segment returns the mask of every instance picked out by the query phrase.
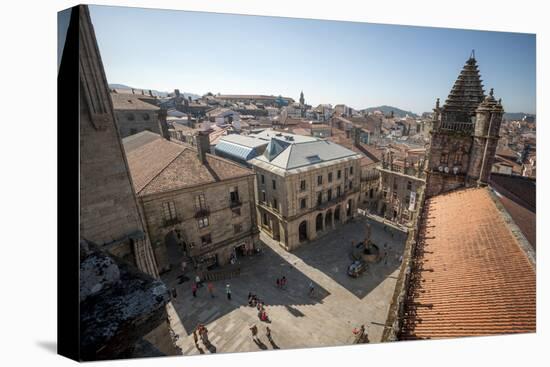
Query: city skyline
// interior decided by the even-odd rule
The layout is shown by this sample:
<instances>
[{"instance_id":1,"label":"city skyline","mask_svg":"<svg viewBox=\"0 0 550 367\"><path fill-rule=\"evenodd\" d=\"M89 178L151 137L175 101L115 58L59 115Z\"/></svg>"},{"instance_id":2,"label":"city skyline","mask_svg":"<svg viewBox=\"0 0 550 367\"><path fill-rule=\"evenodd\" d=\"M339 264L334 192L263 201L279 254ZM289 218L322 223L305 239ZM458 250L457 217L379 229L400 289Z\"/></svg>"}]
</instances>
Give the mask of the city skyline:
<instances>
[{"instance_id":1,"label":"city skyline","mask_svg":"<svg viewBox=\"0 0 550 367\"><path fill-rule=\"evenodd\" d=\"M383 105L390 105L417 113L431 111L437 98L445 101L458 73L474 48L486 94L492 87L508 112L536 113L536 68L535 35L517 33L406 26L336 21L256 16L102 6L91 6L90 10L109 83L120 83L134 87L170 91L178 87L181 91L202 95L206 93L284 95L298 100L300 91L304 92L306 103L313 105L322 103L345 104L357 109Z\"/></svg>"}]
</instances>

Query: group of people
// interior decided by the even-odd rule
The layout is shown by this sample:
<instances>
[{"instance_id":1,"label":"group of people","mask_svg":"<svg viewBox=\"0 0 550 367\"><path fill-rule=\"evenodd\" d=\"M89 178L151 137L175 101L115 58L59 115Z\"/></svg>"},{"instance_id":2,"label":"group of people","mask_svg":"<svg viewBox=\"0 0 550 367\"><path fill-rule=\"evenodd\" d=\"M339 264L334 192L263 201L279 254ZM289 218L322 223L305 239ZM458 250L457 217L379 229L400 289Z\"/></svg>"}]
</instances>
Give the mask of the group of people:
<instances>
[{"instance_id":1,"label":"group of people","mask_svg":"<svg viewBox=\"0 0 550 367\"><path fill-rule=\"evenodd\" d=\"M248 305L251 307L256 307L258 311L258 316L261 321L266 322L271 322L271 321L268 316L265 307L265 303L261 300L254 294L250 292L249 291L248 298Z\"/></svg>"},{"instance_id":2,"label":"group of people","mask_svg":"<svg viewBox=\"0 0 550 367\"><path fill-rule=\"evenodd\" d=\"M277 278L276 281L276 287L280 289L284 289L286 286L287 280L285 276L281 277L283 278Z\"/></svg>"},{"instance_id":3,"label":"group of people","mask_svg":"<svg viewBox=\"0 0 550 367\"><path fill-rule=\"evenodd\" d=\"M197 297L197 294L198 288L202 287L202 281L201 281L199 276L197 275L192 285L192 291L193 297ZM209 295L210 293L211 298L214 298L214 287L212 283L213 282L208 282L207 287Z\"/></svg>"}]
</instances>

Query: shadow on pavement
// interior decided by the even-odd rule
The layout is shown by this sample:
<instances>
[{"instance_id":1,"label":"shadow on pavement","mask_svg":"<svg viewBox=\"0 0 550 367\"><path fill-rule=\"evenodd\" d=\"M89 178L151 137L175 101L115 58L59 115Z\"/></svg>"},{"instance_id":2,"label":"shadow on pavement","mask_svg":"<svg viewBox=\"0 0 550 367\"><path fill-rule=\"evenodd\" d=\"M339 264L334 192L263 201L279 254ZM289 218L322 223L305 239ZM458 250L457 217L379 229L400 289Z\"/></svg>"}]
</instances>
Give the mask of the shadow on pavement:
<instances>
[{"instance_id":1,"label":"shadow on pavement","mask_svg":"<svg viewBox=\"0 0 550 367\"><path fill-rule=\"evenodd\" d=\"M262 256L240 257L241 275L235 278L213 282L215 298L211 298L205 285L197 289L197 298L192 295L192 282L179 283L178 279L183 274L178 266L169 272L162 275L162 279L170 289L175 288L178 296L171 301L188 335L196 328L199 323L208 324L241 307L248 307L248 292L255 294L264 304L269 317L269 306L285 306L296 318L304 315L293 306L300 305L312 305L321 303L324 298L331 294L328 291L293 266L268 246L264 246ZM276 288L276 279L285 276L287 280L285 289ZM316 292L314 298L308 295L310 281L314 284ZM232 300L228 300L225 293L226 284L230 284ZM195 275L190 268L185 275L193 280Z\"/></svg>"},{"instance_id":2,"label":"shadow on pavement","mask_svg":"<svg viewBox=\"0 0 550 367\"><path fill-rule=\"evenodd\" d=\"M293 251L294 255L298 257L306 264L321 271L360 299L365 297L400 266L399 258L403 253L406 237L405 233L389 229L384 230L384 225L365 218L360 217L327 234L322 237L304 245ZM356 244L365 239L365 226L367 222L371 224L372 229L371 240L378 245L382 252L387 252L387 256L376 263L369 263L366 271L356 279L347 275L348 266L352 263L351 255L352 241Z\"/></svg>"}]
</instances>

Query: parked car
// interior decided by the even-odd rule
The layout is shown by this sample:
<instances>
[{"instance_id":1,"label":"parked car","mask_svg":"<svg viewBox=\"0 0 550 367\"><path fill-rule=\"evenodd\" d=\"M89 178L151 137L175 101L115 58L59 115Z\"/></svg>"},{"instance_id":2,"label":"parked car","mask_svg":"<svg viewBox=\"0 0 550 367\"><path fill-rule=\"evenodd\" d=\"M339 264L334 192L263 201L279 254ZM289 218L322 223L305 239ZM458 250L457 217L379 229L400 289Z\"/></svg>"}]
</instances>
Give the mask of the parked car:
<instances>
[{"instance_id":1,"label":"parked car","mask_svg":"<svg viewBox=\"0 0 550 367\"><path fill-rule=\"evenodd\" d=\"M355 278L360 276L367 268L367 264L363 261L357 260L352 263L348 268L348 275Z\"/></svg>"}]
</instances>

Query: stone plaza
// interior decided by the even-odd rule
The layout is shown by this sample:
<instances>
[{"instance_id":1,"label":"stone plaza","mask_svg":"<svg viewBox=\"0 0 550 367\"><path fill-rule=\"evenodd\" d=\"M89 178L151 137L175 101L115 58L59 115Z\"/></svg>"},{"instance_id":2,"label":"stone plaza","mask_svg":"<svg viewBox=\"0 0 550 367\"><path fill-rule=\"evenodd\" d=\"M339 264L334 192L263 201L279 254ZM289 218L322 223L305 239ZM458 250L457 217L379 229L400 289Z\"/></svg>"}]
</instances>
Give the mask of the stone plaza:
<instances>
[{"instance_id":1,"label":"stone plaza","mask_svg":"<svg viewBox=\"0 0 550 367\"><path fill-rule=\"evenodd\" d=\"M192 296L193 272L185 273L191 279L181 282L177 278L182 274L178 268L165 275L163 279L170 288L176 288L177 294L168 308L171 327L177 335L176 343L185 355L210 353L245 352L272 349L303 348L348 345L354 342L353 329L365 325L371 343L380 342L399 271L400 257L403 252L406 234L378 223L360 217L291 252L287 252L273 240L262 234L263 250L260 255L239 258L241 273L239 277L214 282L214 299L209 295L205 285L198 289L196 298ZM347 268L352 261L350 256L352 244L364 240L367 220L372 226L371 238L383 251L386 247L387 256L374 264L369 264L368 268L358 279L347 276ZM265 304L271 323L260 322L257 309L247 305L249 291L256 294ZM206 346L199 340L198 349L194 344L192 331L200 322L206 326L210 343ZM276 279L286 276L287 284L285 290L276 287ZM254 340L249 329L254 323L258 328L259 340ZM231 300L226 299L225 284L230 284L232 295ZM271 340L266 337L266 325L271 328ZM315 286L313 295L309 294L310 282Z\"/></svg>"}]
</instances>

